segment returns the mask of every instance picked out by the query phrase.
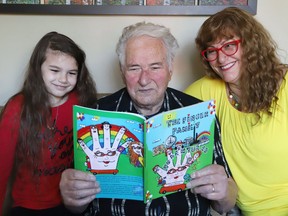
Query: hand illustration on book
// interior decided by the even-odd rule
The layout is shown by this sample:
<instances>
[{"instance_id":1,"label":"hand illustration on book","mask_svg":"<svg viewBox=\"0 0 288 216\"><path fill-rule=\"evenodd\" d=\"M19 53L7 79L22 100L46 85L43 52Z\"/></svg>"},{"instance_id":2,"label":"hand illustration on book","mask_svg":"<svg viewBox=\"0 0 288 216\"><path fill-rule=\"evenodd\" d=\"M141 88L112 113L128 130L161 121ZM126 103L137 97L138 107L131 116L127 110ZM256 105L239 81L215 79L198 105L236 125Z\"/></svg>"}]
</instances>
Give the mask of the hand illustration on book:
<instances>
[{"instance_id":1,"label":"hand illustration on book","mask_svg":"<svg viewBox=\"0 0 288 216\"><path fill-rule=\"evenodd\" d=\"M109 122L103 122L101 127L103 132L103 146L101 146L99 136L99 132L96 126L91 126L90 132L92 137L92 151L82 139L78 138L77 142L80 146L87 156L86 167L87 165L87 170L94 174L117 174L118 172L117 166L118 164L120 154L128 148L130 157L130 162L134 163L135 166L139 166L143 165L143 159L138 160L143 156L143 146L140 142L134 141L129 140L124 143L120 145L120 142L125 133L127 129L124 127L120 127L119 131L117 131L115 138L111 139L111 126Z\"/></svg>"},{"instance_id":2,"label":"hand illustration on book","mask_svg":"<svg viewBox=\"0 0 288 216\"><path fill-rule=\"evenodd\" d=\"M162 185L161 190L160 188L160 193L164 194L167 192L177 191L181 191L185 189L186 188L186 184L184 184L185 179L184 178L188 169L191 164L188 163L189 160L190 162L191 156L190 152L187 152L182 163L181 162L182 155L181 152L181 146L177 146L177 148L174 155L171 147L166 150L167 159L166 163L162 169L159 165L156 165L153 169L153 171L159 175L160 177L158 181L158 184ZM177 157L175 165L174 165L173 161L174 157Z\"/></svg>"},{"instance_id":3,"label":"hand illustration on book","mask_svg":"<svg viewBox=\"0 0 288 216\"><path fill-rule=\"evenodd\" d=\"M191 178L189 173L187 173L188 169L193 163L197 161L201 154L200 150L196 151L192 156L191 154L190 147L185 147L182 142L176 143L176 151L173 154L173 147L175 143L171 143L171 140L174 140L176 142L176 139L171 136L169 136L166 141L166 143L170 142L171 147L167 148L165 152L168 159L162 169L160 165L156 165L152 170L160 176L158 184L162 186L159 193L164 194L168 192L178 191L182 191L187 187L185 182L189 182ZM176 161L174 164L175 158L176 156ZM182 159L184 155L184 159Z\"/></svg>"}]
</instances>

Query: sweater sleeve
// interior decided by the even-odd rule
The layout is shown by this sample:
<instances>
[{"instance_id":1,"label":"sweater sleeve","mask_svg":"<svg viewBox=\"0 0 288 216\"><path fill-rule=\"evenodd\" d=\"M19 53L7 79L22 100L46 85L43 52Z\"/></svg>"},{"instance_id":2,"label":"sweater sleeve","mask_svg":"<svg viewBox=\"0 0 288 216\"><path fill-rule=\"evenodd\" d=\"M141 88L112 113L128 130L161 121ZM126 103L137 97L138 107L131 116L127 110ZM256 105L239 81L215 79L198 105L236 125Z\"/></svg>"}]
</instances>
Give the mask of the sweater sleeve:
<instances>
[{"instance_id":1,"label":"sweater sleeve","mask_svg":"<svg viewBox=\"0 0 288 216\"><path fill-rule=\"evenodd\" d=\"M16 145L19 133L20 118L21 108L21 101L19 97L17 97L8 102L6 108L2 111L4 112L0 121L0 140L1 138L0 144L1 148L0 153L0 214L2 210L9 178L13 167Z\"/></svg>"}]
</instances>

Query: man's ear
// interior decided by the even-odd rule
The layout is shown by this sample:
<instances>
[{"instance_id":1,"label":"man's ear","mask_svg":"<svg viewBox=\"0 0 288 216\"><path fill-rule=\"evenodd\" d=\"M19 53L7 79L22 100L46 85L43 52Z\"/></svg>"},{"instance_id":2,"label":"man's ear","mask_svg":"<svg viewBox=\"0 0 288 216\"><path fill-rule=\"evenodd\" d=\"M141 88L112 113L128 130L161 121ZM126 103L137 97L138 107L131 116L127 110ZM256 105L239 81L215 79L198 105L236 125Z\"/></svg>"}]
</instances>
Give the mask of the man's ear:
<instances>
[{"instance_id":1,"label":"man's ear","mask_svg":"<svg viewBox=\"0 0 288 216\"><path fill-rule=\"evenodd\" d=\"M171 81L173 73L173 71L171 70L169 70L169 81Z\"/></svg>"},{"instance_id":2,"label":"man's ear","mask_svg":"<svg viewBox=\"0 0 288 216\"><path fill-rule=\"evenodd\" d=\"M169 71L170 75L170 79L171 81L172 77L173 74L175 61L173 60L171 64L170 70Z\"/></svg>"},{"instance_id":3,"label":"man's ear","mask_svg":"<svg viewBox=\"0 0 288 216\"><path fill-rule=\"evenodd\" d=\"M121 77L124 84L126 85L125 74L124 75L125 72L123 68L121 67L120 66Z\"/></svg>"}]
</instances>

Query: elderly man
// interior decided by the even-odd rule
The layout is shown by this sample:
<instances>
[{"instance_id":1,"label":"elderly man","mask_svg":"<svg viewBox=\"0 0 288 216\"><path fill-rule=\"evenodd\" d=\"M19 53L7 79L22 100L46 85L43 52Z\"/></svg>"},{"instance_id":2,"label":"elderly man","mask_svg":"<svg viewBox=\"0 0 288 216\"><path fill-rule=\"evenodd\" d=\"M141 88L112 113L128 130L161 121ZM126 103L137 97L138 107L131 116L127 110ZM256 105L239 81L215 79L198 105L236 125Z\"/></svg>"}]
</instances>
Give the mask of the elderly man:
<instances>
[{"instance_id":1,"label":"elderly man","mask_svg":"<svg viewBox=\"0 0 288 216\"><path fill-rule=\"evenodd\" d=\"M210 207L221 213L229 211L235 204L237 192L237 188L231 176L224 157L221 143L219 139L219 124L216 122L214 157L214 163L192 174L192 180L189 185L192 189L168 195L154 200L147 204L140 201L120 199L97 199L97 194L101 190L94 175L70 169L65 171L62 176L60 187L64 203L69 209L75 213L80 213L85 212L84 215L94 216L99 215L108 216L112 215L141 216L151 216L166 215L170 216L203 215L210 215ZM173 67L173 62L178 45L176 40L167 28L163 26L142 22L125 28L117 46L117 50L123 79L125 83L126 87L111 95L99 100L97 107L98 109L130 112L141 114L146 117L150 117L158 113L197 103L201 101L174 89L168 88L168 84L171 79Z\"/></svg>"}]
</instances>

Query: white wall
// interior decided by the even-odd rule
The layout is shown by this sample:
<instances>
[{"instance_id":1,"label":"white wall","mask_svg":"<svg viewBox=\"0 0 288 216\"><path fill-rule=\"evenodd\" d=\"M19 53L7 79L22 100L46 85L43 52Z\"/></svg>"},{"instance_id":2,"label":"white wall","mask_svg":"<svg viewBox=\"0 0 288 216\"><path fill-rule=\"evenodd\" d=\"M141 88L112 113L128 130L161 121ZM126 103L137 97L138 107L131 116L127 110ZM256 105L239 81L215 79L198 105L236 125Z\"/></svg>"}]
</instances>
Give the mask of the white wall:
<instances>
[{"instance_id":1,"label":"white wall","mask_svg":"<svg viewBox=\"0 0 288 216\"><path fill-rule=\"evenodd\" d=\"M178 40L180 47L180 54L182 57L181 69L175 71L173 78L170 85L180 90L184 89L192 82L202 76L202 69L195 49L194 40L196 34L200 26L207 17L199 16L48 16L44 15L40 16L32 15L0 15L0 105L3 105L11 95L17 92L22 85L25 68L35 45L42 36L48 32L53 30L67 35L70 37L84 49L87 55L87 64L96 82L98 93L105 93L113 92L123 86L118 67L117 58L115 52L115 47L123 27L139 21L149 21L167 26ZM273 1L269 0L258 0L258 6L256 18L268 29L282 50L280 54L284 63L288 63L288 59L287 55L288 47L287 39L288 33L287 23L288 17L287 11L288 5L288 1L284 0Z\"/></svg>"}]
</instances>

